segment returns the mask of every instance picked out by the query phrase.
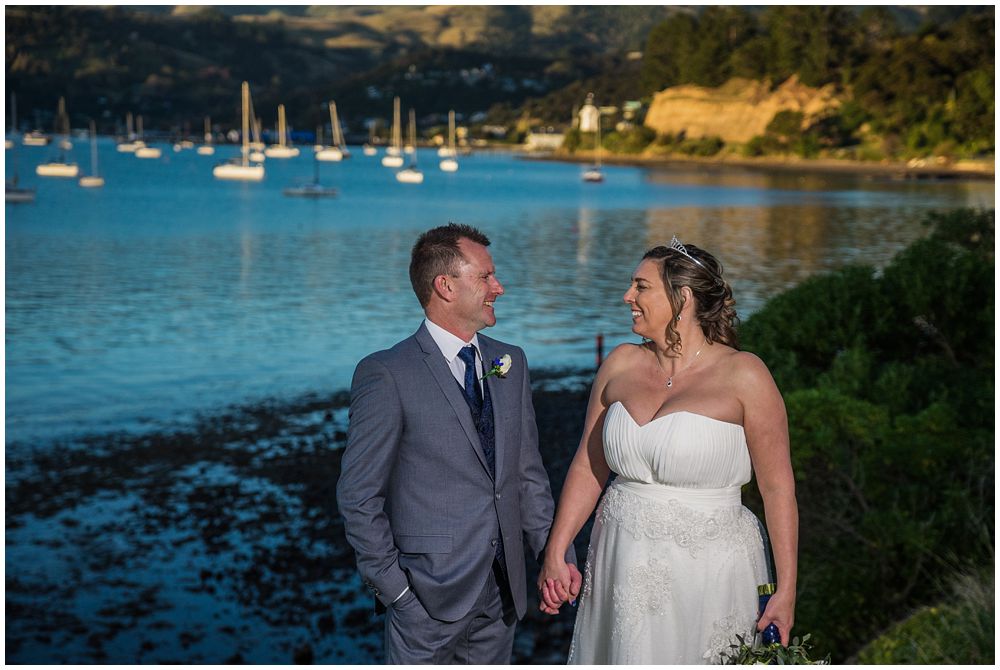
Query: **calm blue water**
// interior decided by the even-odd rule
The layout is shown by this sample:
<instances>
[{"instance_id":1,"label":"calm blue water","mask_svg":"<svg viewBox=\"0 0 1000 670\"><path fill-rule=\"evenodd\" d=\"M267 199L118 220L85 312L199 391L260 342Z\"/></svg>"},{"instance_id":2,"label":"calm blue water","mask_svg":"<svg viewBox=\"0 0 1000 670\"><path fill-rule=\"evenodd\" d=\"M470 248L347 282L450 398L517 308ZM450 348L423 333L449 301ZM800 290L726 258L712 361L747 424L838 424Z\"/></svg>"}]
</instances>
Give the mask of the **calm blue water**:
<instances>
[{"instance_id":1,"label":"calm blue water","mask_svg":"<svg viewBox=\"0 0 1000 670\"><path fill-rule=\"evenodd\" d=\"M576 165L525 161L503 154L480 154L463 159L458 174L441 173L431 150L418 154L426 179L423 185L397 184L391 171L357 149L349 162L321 164L321 181L341 190L336 199L308 201L283 197L282 188L312 176L311 151L291 160L268 160L266 180L253 185L213 180L212 164L237 150L225 147L212 158L165 148L161 160L144 160L116 152L110 139L100 140L100 169L108 184L98 191L79 188L74 181L35 177L34 166L52 157L52 149L27 147L5 152L8 178L17 164L22 183L38 187L35 205L6 205L6 443L38 443L83 432L158 427L236 403L346 388L357 360L412 333L422 315L407 278L409 250L420 231L451 220L479 226L494 240L491 250L507 294L497 302L498 325L489 334L523 345L534 367L588 366L593 363L595 334L604 333L606 350L631 337L629 315L620 298L643 250L676 235L716 253L726 266L743 317L758 309L769 297L811 275L854 262L882 266L903 246L925 233L920 221L926 210L968 206L994 207L994 182L903 182L751 172L701 173L695 169L659 170L608 167L604 185L583 184ZM89 145L76 139L75 158L88 170Z\"/></svg>"}]
</instances>

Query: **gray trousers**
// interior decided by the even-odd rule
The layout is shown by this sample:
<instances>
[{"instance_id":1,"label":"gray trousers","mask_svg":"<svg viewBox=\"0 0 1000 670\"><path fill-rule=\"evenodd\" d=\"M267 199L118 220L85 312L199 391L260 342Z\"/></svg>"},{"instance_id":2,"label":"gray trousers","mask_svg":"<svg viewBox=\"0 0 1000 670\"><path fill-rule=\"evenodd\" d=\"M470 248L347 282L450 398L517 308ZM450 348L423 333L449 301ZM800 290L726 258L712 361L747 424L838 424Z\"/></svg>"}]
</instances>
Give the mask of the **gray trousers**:
<instances>
[{"instance_id":1,"label":"gray trousers","mask_svg":"<svg viewBox=\"0 0 1000 670\"><path fill-rule=\"evenodd\" d=\"M431 618L414 593L410 590L396 603L387 608L385 623L386 663L395 665L426 664L442 665L449 664L501 665L510 663L514 637L516 618L511 604L504 602L493 571L491 571L472 610L461 619L454 622L444 622Z\"/></svg>"}]
</instances>

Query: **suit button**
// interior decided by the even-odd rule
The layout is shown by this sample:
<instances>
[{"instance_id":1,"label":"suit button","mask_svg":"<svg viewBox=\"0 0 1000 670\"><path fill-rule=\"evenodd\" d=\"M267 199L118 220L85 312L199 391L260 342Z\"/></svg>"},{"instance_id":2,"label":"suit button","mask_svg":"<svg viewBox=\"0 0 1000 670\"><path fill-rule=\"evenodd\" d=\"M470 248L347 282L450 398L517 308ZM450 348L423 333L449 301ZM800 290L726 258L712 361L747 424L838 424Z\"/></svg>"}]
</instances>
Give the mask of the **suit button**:
<instances>
[{"instance_id":1,"label":"suit button","mask_svg":"<svg viewBox=\"0 0 1000 670\"><path fill-rule=\"evenodd\" d=\"M498 491L495 495L495 499L498 500L502 499L501 498L501 495Z\"/></svg>"}]
</instances>

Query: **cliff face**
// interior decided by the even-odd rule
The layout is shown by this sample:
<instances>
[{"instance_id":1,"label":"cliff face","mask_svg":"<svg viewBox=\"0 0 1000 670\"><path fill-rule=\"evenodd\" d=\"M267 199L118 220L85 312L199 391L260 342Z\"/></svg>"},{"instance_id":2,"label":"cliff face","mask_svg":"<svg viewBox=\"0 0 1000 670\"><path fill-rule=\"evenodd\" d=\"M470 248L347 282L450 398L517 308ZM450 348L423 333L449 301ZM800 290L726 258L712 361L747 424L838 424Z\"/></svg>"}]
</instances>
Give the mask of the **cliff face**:
<instances>
[{"instance_id":1,"label":"cliff face","mask_svg":"<svg viewBox=\"0 0 1000 670\"><path fill-rule=\"evenodd\" d=\"M803 112L805 126L826 110L838 107L840 103L831 85L818 89L801 84L794 75L772 91L768 82L735 78L716 88L687 85L668 88L656 94L645 119L645 125L660 134L676 134L683 131L688 138L716 136L727 142L746 142L756 135L763 135L768 124L777 112L786 110Z\"/></svg>"}]
</instances>

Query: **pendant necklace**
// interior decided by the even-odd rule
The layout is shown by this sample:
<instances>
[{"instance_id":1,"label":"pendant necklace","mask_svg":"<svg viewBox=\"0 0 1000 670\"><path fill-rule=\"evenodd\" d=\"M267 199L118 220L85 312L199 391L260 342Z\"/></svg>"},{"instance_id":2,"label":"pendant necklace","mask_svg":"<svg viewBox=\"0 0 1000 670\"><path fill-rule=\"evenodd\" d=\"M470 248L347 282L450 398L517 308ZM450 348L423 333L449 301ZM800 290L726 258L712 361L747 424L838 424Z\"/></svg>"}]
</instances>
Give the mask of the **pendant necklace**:
<instances>
[{"instance_id":1,"label":"pendant necklace","mask_svg":"<svg viewBox=\"0 0 1000 670\"><path fill-rule=\"evenodd\" d=\"M703 349L702 346L695 354L685 367L681 370L673 375L668 375L668 378L666 382L666 388L672 388L673 381L673 377L684 372L692 366ZM657 364L664 373L666 373L661 364L658 357L656 357Z\"/></svg>"}]
</instances>

